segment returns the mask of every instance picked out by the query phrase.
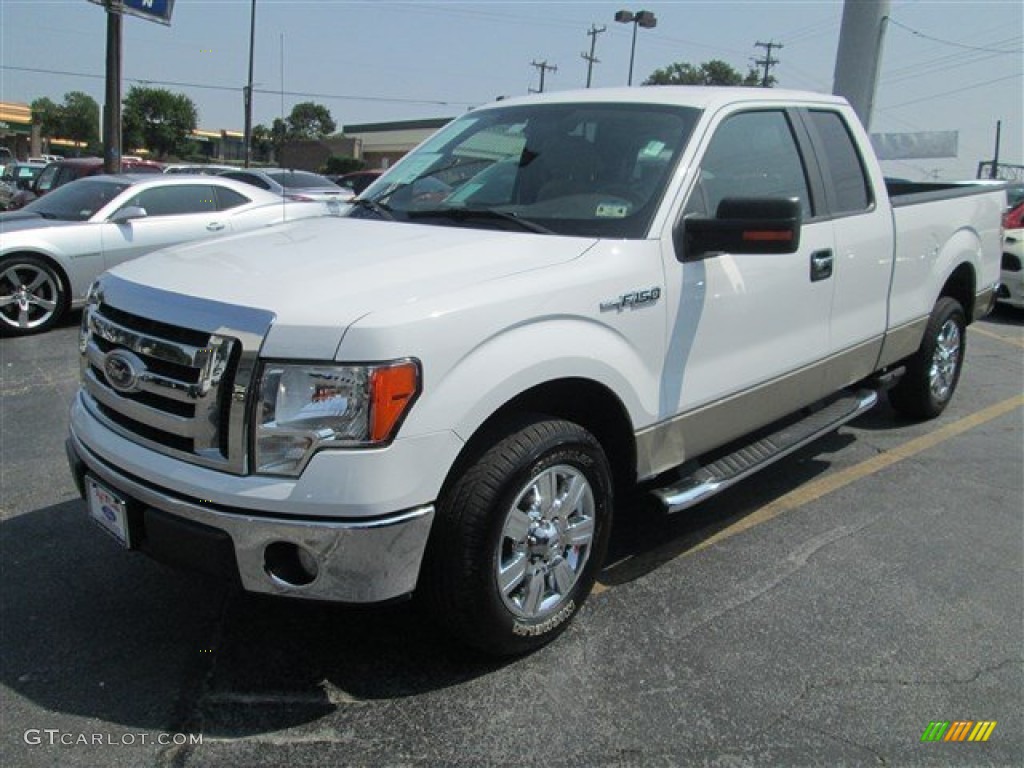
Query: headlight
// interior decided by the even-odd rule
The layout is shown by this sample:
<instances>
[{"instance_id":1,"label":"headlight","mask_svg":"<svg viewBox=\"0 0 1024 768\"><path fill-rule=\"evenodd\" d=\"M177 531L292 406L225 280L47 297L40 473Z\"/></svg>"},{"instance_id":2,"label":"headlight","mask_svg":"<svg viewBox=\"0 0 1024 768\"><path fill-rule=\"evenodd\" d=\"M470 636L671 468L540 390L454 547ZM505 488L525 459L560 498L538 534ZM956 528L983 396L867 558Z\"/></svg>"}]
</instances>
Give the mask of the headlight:
<instances>
[{"instance_id":1,"label":"headlight","mask_svg":"<svg viewBox=\"0 0 1024 768\"><path fill-rule=\"evenodd\" d=\"M386 364L354 366L280 364L271 362L264 365L260 378L255 443L255 466L258 473L298 475L314 452L323 447L371 447L389 442L419 391L419 365L412 360Z\"/></svg>"}]
</instances>

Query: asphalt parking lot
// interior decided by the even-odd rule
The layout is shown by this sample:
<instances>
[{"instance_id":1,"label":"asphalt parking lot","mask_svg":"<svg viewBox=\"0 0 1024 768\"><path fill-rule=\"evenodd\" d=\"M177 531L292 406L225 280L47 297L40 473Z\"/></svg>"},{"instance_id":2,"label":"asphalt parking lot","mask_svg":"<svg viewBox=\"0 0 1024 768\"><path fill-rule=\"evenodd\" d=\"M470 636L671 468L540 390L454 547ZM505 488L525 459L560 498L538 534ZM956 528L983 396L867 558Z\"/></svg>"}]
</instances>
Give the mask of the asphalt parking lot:
<instances>
[{"instance_id":1,"label":"asphalt parking lot","mask_svg":"<svg viewBox=\"0 0 1024 768\"><path fill-rule=\"evenodd\" d=\"M666 519L620 499L611 555L596 592L564 636L533 656L501 663L473 656L426 631L409 605L356 611L251 598L120 550L88 522L63 459L68 405L77 387L76 313L48 336L0 341L0 606L0 764L7 766L543 765L548 766L973 765L1020 766L1024 755L1024 313L1001 311L970 329L966 365L956 398L941 419L921 425L902 421L885 405L690 513ZM996 721L987 742L921 742L932 721Z\"/></svg>"}]
</instances>

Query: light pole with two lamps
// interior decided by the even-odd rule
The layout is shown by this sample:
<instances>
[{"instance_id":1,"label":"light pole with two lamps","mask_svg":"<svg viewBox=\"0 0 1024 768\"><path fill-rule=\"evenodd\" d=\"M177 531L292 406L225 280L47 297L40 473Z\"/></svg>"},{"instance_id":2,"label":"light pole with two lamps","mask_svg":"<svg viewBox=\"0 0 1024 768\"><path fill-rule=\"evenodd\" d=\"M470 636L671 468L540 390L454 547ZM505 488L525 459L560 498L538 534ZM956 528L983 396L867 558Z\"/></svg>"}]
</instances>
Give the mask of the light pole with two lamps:
<instances>
[{"instance_id":1,"label":"light pole with two lamps","mask_svg":"<svg viewBox=\"0 0 1024 768\"><path fill-rule=\"evenodd\" d=\"M635 13L629 11L621 10L615 13L615 21L622 23L633 23L634 25L630 58L628 84L630 87L632 84L633 70L636 41L637 27L650 28L654 28L657 24L657 20L653 12L642 10Z\"/></svg>"}]
</instances>

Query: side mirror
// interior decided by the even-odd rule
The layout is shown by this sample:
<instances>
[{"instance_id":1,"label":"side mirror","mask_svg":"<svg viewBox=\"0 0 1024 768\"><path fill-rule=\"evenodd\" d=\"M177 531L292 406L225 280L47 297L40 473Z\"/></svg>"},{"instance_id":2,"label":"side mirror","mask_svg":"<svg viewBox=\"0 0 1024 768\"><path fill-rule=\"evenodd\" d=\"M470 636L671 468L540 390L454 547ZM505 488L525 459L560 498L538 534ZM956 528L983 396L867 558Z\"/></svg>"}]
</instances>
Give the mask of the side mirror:
<instances>
[{"instance_id":1,"label":"side mirror","mask_svg":"<svg viewBox=\"0 0 1024 768\"><path fill-rule=\"evenodd\" d=\"M127 206L118 210L110 217L109 221L116 224L124 224L135 219L144 218L148 216L147 212L144 208L137 206Z\"/></svg>"},{"instance_id":2,"label":"side mirror","mask_svg":"<svg viewBox=\"0 0 1024 768\"><path fill-rule=\"evenodd\" d=\"M799 198L725 198L719 204L715 218L687 218L677 224L674 234L675 251L680 261L693 261L716 253L759 254L794 253L799 247L802 213Z\"/></svg>"},{"instance_id":3,"label":"side mirror","mask_svg":"<svg viewBox=\"0 0 1024 768\"><path fill-rule=\"evenodd\" d=\"M14 181L16 187L21 190L30 190L32 186L32 179L26 178L19 178Z\"/></svg>"}]
</instances>

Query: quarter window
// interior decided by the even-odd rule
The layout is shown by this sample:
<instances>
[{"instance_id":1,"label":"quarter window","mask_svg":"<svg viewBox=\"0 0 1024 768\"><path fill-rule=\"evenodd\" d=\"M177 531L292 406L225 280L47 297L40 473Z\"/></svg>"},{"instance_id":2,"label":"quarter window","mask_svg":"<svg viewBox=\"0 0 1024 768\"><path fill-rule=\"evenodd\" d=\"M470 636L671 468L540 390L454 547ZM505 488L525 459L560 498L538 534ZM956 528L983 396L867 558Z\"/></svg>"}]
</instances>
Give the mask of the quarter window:
<instances>
[{"instance_id":1,"label":"quarter window","mask_svg":"<svg viewBox=\"0 0 1024 768\"><path fill-rule=\"evenodd\" d=\"M215 188L217 199L217 209L222 211L231 209L251 202L251 200L243 195L229 188L219 186Z\"/></svg>"}]
</instances>

